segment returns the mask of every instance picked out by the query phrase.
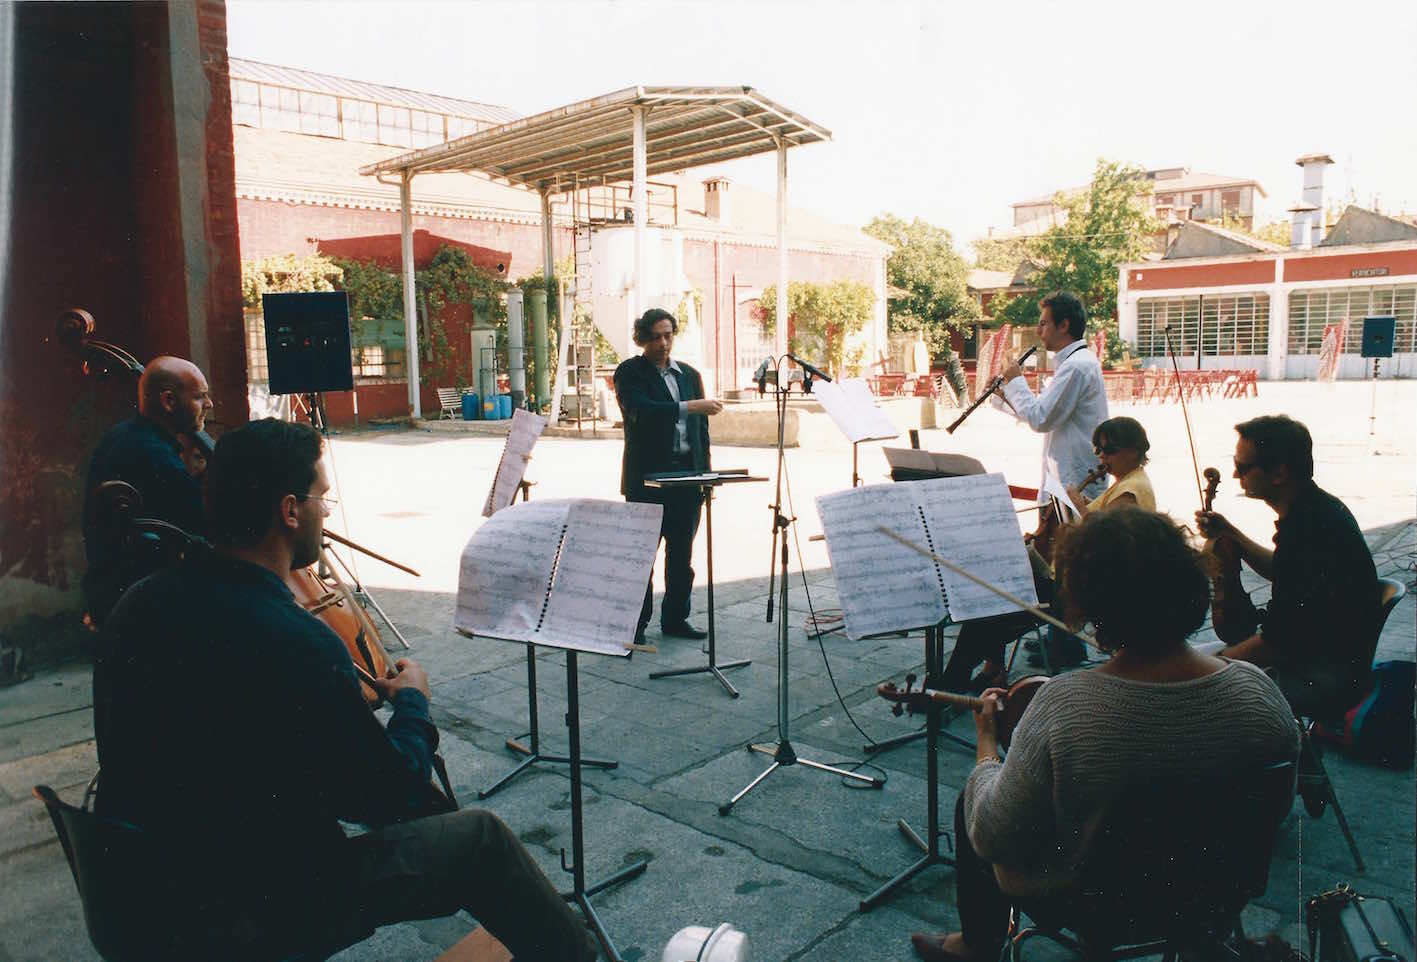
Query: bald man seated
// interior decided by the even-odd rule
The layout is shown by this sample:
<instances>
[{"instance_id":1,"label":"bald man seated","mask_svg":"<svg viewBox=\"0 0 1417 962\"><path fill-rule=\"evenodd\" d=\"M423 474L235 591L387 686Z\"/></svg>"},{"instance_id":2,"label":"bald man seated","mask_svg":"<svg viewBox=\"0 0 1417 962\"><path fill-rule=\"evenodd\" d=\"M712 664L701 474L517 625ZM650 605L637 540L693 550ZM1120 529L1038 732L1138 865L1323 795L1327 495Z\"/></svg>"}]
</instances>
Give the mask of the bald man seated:
<instances>
[{"instance_id":1,"label":"bald man seated","mask_svg":"<svg viewBox=\"0 0 1417 962\"><path fill-rule=\"evenodd\" d=\"M97 628L128 586L151 572L152 559L132 556L103 520L94 503L95 490L106 481L121 480L135 487L142 499L141 516L160 519L196 535L205 531L199 457L190 453L193 436L204 428L206 415L212 408L207 380L197 366L184 359L164 355L149 362L138 383L138 413L107 431L99 442L90 461L85 492L83 527L88 568L82 582L91 620Z\"/></svg>"}]
</instances>

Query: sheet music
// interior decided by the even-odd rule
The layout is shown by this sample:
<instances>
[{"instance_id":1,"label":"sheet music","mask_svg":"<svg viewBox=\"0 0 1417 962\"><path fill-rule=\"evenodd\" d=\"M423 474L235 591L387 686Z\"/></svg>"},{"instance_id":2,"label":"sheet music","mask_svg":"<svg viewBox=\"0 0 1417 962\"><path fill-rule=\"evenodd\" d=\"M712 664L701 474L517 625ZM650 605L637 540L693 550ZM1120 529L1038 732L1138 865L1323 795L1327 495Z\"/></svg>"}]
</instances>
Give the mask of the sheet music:
<instances>
[{"instance_id":1,"label":"sheet music","mask_svg":"<svg viewBox=\"0 0 1417 962\"><path fill-rule=\"evenodd\" d=\"M659 540L663 508L656 504L615 502L582 499L570 502L567 526L547 608L535 641L540 644L612 655L628 655L626 645L633 640Z\"/></svg>"},{"instance_id":2,"label":"sheet music","mask_svg":"<svg viewBox=\"0 0 1417 962\"><path fill-rule=\"evenodd\" d=\"M929 480L909 484L915 489L936 554L1009 593L1035 605L1037 601L1031 567L1006 482L1001 473ZM954 621L962 621L1020 610L1016 605L944 567L939 568L947 593L949 614Z\"/></svg>"},{"instance_id":3,"label":"sheet music","mask_svg":"<svg viewBox=\"0 0 1417 962\"><path fill-rule=\"evenodd\" d=\"M1065 487L1061 482L1052 472L1047 472L1040 493L1040 501L1046 501L1048 496L1055 498L1061 506L1064 514L1064 521L1068 523L1080 520L1082 516L1069 496Z\"/></svg>"},{"instance_id":4,"label":"sheet music","mask_svg":"<svg viewBox=\"0 0 1417 962\"><path fill-rule=\"evenodd\" d=\"M533 447L546 426L547 418L523 409L516 409L513 415L510 428L500 461L482 513L485 518L511 504L524 477L528 458Z\"/></svg>"},{"instance_id":5,"label":"sheet music","mask_svg":"<svg viewBox=\"0 0 1417 962\"><path fill-rule=\"evenodd\" d=\"M976 459L962 454L932 452L920 449L882 447L882 450L891 469L900 468L925 472L933 472L948 476L960 476L986 473L984 466Z\"/></svg>"},{"instance_id":6,"label":"sheet music","mask_svg":"<svg viewBox=\"0 0 1417 962\"><path fill-rule=\"evenodd\" d=\"M865 486L816 498L848 636L853 639L881 633L932 626L945 618L947 611L936 564L881 534L875 527L882 524L916 543L926 544L926 536L912 485L885 484Z\"/></svg>"},{"instance_id":7,"label":"sheet music","mask_svg":"<svg viewBox=\"0 0 1417 962\"><path fill-rule=\"evenodd\" d=\"M817 381L813 383L813 395L851 443L868 440L882 440L898 437L900 432L891 420L878 408L866 382L862 378L829 382Z\"/></svg>"},{"instance_id":8,"label":"sheet music","mask_svg":"<svg viewBox=\"0 0 1417 962\"><path fill-rule=\"evenodd\" d=\"M485 521L466 543L461 559L453 627L476 634L515 640L527 640L540 620L552 574L552 567L567 519L570 501L549 500L511 505Z\"/></svg>"}]
</instances>

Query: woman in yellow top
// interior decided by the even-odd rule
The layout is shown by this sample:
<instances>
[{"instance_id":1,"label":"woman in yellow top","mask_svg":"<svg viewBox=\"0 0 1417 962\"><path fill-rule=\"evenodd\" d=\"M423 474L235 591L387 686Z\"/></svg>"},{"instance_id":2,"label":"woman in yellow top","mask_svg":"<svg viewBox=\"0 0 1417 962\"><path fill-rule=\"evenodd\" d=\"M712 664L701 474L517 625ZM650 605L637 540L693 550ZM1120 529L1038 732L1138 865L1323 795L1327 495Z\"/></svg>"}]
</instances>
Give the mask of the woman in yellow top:
<instances>
[{"instance_id":1,"label":"woman in yellow top","mask_svg":"<svg viewBox=\"0 0 1417 962\"><path fill-rule=\"evenodd\" d=\"M1156 510L1153 488L1143 466L1148 462L1149 441L1142 425L1131 417L1115 417L1103 422L1093 432L1094 451L1108 474L1114 478L1114 483L1095 499L1089 501L1077 487L1070 487L1066 490L1074 504L1083 515L1123 503L1132 503L1150 511Z\"/></svg>"}]
</instances>

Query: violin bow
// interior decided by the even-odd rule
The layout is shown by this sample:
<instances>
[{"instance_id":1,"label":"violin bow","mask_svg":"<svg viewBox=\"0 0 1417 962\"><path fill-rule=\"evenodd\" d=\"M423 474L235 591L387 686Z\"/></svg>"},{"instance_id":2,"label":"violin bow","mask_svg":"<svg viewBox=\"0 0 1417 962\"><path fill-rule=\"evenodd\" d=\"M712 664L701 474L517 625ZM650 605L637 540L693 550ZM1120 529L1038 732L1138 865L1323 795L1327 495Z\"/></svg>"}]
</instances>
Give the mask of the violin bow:
<instances>
[{"instance_id":1,"label":"violin bow","mask_svg":"<svg viewBox=\"0 0 1417 962\"><path fill-rule=\"evenodd\" d=\"M1172 362L1178 395L1181 406L1193 463L1193 468L1200 504L1204 507L1205 501L1195 445L1188 414L1184 388L1181 379L1177 357L1172 340L1171 325L1168 323L1163 330L1169 355Z\"/></svg>"},{"instance_id":2,"label":"violin bow","mask_svg":"<svg viewBox=\"0 0 1417 962\"><path fill-rule=\"evenodd\" d=\"M1066 624L1039 608L977 576L966 569L941 557L937 554L917 544L895 531L884 525L877 525L876 530L925 557L1014 604L1038 618L1095 648L1101 647L1095 637L1069 628Z\"/></svg>"}]
</instances>

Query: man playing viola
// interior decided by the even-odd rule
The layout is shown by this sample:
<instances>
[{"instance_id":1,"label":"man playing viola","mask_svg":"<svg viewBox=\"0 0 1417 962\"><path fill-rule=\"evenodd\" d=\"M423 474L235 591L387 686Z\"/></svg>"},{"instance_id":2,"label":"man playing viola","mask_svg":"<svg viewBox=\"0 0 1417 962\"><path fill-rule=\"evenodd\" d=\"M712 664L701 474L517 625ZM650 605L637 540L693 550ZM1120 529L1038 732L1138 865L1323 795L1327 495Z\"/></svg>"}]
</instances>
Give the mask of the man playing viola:
<instances>
[{"instance_id":1,"label":"man playing viola","mask_svg":"<svg viewBox=\"0 0 1417 962\"><path fill-rule=\"evenodd\" d=\"M127 866L132 882L172 909L174 957L254 959L333 951L396 921L470 912L520 960L590 960L596 956L595 942L507 826L485 810L451 811L431 790L429 773L439 734L429 717L429 679L416 661L400 660L397 674L373 682L394 710L386 726L368 709L346 646L328 626L294 602L285 575L317 560L330 499L319 434L307 426L267 418L226 433L216 447L207 474L210 529L216 549L143 579L123 596L104 625L94 677L95 726L101 773L96 810L144 829L154 851L142 864ZM340 821L368 824L368 834L347 838Z\"/></svg>"},{"instance_id":2,"label":"man playing viola","mask_svg":"<svg viewBox=\"0 0 1417 962\"><path fill-rule=\"evenodd\" d=\"M1341 716L1368 692L1379 614L1379 587L1374 563L1358 524L1343 503L1314 484L1312 439L1304 424L1282 415L1260 417L1238 424L1233 473L1247 497L1265 501L1276 515L1273 549L1259 545L1217 512L1197 512L1196 521L1203 535L1230 543L1248 566L1274 584L1268 608L1259 612L1239 590L1226 590L1230 608L1217 621L1217 632L1228 645L1220 654L1270 668L1297 715L1322 718Z\"/></svg>"},{"instance_id":3,"label":"man playing viola","mask_svg":"<svg viewBox=\"0 0 1417 962\"><path fill-rule=\"evenodd\" d=\"M95 502L95 492L102 483L116 480L131 484L142 498L141 516L166 521L193 535L205 533L201 481L194 456L185 454L195 434L203 430L206 416L213 408L206 379L197 365L176 357L164 356L153 359L144 369L138 383L138 413L107 431L93 453L88 470L83 526L88 568L82 582L90 617L95 626L101 625L109 610L126 588L154 569L153 560L126 555L121 542L106 526Z\"/></svg>"}]
</instances>

